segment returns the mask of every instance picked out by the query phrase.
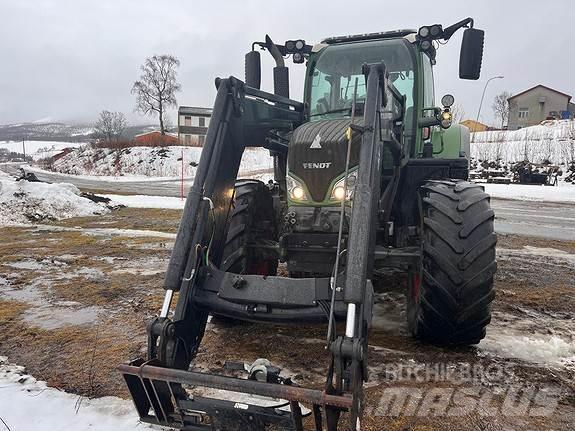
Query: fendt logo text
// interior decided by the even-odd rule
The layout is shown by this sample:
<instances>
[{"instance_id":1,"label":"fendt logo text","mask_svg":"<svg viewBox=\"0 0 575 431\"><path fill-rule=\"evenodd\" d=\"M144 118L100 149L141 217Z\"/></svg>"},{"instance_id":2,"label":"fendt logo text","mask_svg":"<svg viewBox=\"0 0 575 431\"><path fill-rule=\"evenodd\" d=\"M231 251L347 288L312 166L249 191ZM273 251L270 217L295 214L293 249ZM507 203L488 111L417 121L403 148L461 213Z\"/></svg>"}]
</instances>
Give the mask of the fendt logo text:
<instances>
[{"instance_id":1,"label":"fendt logo text","mask_svg":"<svg viewBox=\"0 0 575 431\"><path fill-rule=\"evenodd\" d=\"M303 164L303 168L306 169L328 169L332 163L333 162L304 162Z\"/></svg>"}]
</instances>

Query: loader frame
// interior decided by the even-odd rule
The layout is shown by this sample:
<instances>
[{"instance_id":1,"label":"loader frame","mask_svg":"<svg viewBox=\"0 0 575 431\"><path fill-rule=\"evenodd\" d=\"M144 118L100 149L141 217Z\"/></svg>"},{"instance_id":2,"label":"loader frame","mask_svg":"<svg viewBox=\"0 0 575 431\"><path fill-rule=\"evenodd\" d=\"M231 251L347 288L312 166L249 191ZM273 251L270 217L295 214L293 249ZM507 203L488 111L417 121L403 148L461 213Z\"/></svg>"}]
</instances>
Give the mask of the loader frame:
<instances>
[{"instance_id":1,"label":"loader frame","mask_svg":"<svg viewBox=\"0 0 575 431\"><path fill-rule=\"evenodd\" d=\"M418 227L422 221L419 193L422 183L433 178L468 178L468 155L458 144L455 153L443 133L433 134L439 139L423 139L421 128L440 125L447 128L451 125L450 104L444 102L444 112L433 107L434 116L419 117L426 108L420 99L413 104L419 109L415 118L417 134L414 145L403 145L406 99L389 82L385 63L364 64L362 68L366 86L362 121L354 123L357 81L349 127L348 163L352 136L360 135L359 161L349 228L342 253L342 222L338 233L336 261L330 278L293 278L227 273L221 267L234 199L234 186L245 147L261 147L269 149L274 158L274 170L280 202L285 200L286 157L292 132L309 119L306 105L289 99L289 81L281 50L266 35L266 43L255 43L268 50L277 62L274 71L274 94L259 90L259 58L254 51L247 56L246 80L252 87L233 77L216 80L217 94L210 124L193 184L188 194L165 280L166 295L160 316L148 324L148 360L138 359L119 367L142 421L192 431L266 431L270 426L283 431L303 431L306 424L300 403L308 404L315 431L357 430L364 407L363 382L367 380L367 345L372 316L374 271L383 267L399 268L407 273L411 290L423 267L423 244ZM210 313L248 320L277 322L328 322L327 351L329 355L325 387L311 389L297 386L260 364L247 379L189 371L198 351ZM408 37L419 47L410 49L435 61L434 40L448 40L458 29L469 26L464 35L460 60L460 78L478 80L483 50L483 32L473 28L473 20L468 18L445 29L438 25L422 27L416 36L410 31L353 36L324 40L325 44L384 38ZM281 404L266 406L201 396L192 392L195 386L282 399ZM297 63L307 55L313 55L313 49L300 40L302 48ZM345 331L339 334L335 320L345 321ZM170 311L174 292L178 292L178 300L171 316ZM266 252L274 252L274 246L265 244ZM346 266L339 268L341 255ZM384 172L384 149L387 155ZM341 214L346 214L344 201ZM275 249L281 255L280 244Z\"/></svg>"},{"instance_id":2,"label":"loader frame","mask_svg":"<svg viewBox=\"0 0 575 431\"><path fill-rule=\"evenodd\" d=\"M342 412L348 412L349 429L354 429L363 408L362 382L367 379L367 332L371 324L373 289L370 278L374 260L392 265L395 260L417 264L420 257L418 248L376 250L376 221L379 205L383 145L389 145L398 167L402 156L398 136L402 129L402 112L384 111L394 97L400 105L404 100L387 85L387 74L384 63L363 66L367 87L363 127L351 126L352 132L362 134L358 180L352 216L356 221L349 232L347 251L347 268L338 286L332 286L330 278L306 278L296 279L227 273L218 269L229 221L233 186L245 146L260 146L278 152L287 151L273 136L291 131L303 122L303 104L251 88L236 78L218 79L216 85L218 89L212 118L193 185L189 192L165 280L166 298L161 315L149 324L148 361L138 360L120 367L142 421L194 431L213 429L262 431L271 424L298 431L304 428L299 402L310 404L316 430L336 431ZM328 316L347 321L345 334L333 334L329 342L330 357L325 389L318 390L187 371L196 354L210 312L248 319L282 322L295 319L302 321L326 321ZM205 398L189 396L183 385L196 385L284 399L289 402L290 412ZM172 318L167 318L173 291L179 291L179 298ZM330 311L329 305L332 298L334 306Z\"/></svg>"}]
</instances>

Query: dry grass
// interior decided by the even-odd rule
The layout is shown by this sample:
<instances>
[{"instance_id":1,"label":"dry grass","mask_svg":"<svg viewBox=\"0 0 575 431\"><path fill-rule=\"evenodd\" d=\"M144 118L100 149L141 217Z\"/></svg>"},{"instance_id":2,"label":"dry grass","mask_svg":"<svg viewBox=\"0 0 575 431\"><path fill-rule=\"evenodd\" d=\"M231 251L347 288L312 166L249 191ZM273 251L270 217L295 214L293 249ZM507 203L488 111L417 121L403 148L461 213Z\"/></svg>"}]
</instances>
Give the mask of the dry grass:
<instances>
[{"instance_id":1,"label":"dry grass","mask_svg":"<svg viewBox=\"0 0 575 431\"><path fill-rule=\"evenodd\" d=\"M8 323L16 319L20 316L22 312L28 308L28 305L24 303L16 301L0 299L0 322Z\"/></svg>"},{"instance_id":2,"label":"dry grass","mask_svg":"<svg viewBox=\"0 0 575 431\"><path fill-rule=\"evenodd\" d=\"M60 226L72 227L81 226L85 228L108 228L127 229L152 230L169 233L176 233L181 218L182 210L147 208L122 208L111 213L98 217L87 217L75 218L63 220L54 224Z\"/></svg>"},{"instance_id":3,"label":"dry grass","mask_svg":"<svg viewBox=\"0 0 575 431\"><path fill-rule=\"evenodd\" d=\"M0 229L0 236L5 239L0 244L0 270L14 290L24 289L33 283L44 296L42 305L64 301L72 301L87 306L99 306L102 310L98 321L87 325L72 325L49 330L27 323L21 318L26 309L37 305L0 299L0 353L9 355L11 361L26 366L30 373L52 386L85 396L119 395L127 396L122 380L116 369L118 364L143 354L145 346L145 322L160 308L163 296L161 273L153 275L140 275L136 273L113 273L113 271L136 260L145 260L152 254L155 259L168 259L169 251L159 238L135 237L113 237L86 235L79 231L40 231L32 227L10 227ZM96 218L80 218L58 224L84 227L97 226ZM36 269L19 269L9 265L20 261L35 261L39 263ZM117 227L130 227L128 220L135 217L134 213L126 212L115 222ZM158 226L170 226L158 220L140 223L148 229ZM151 245L152 251L143 247Z\"/></svg>"},{"instance_id":4,"label":"dry grass","mask_svg":"<svg viewBox=\"0 0 575 431\"><path fill-rule=\"evenodd\" d=\"M145 332L143 326L132 320L112 321L107 324L100 324L88 327L84 326L72 326L49 330L23 325L15 319L7 321L0 320L0 351L8 353L11 361L25 365L28 371L36 377L47 381L50 386L58 388L84 396L127 395L116 368L118 364L141 354L145 344ZM93 354L93 364L90 359Z\"/></svg>"}]
</instances>

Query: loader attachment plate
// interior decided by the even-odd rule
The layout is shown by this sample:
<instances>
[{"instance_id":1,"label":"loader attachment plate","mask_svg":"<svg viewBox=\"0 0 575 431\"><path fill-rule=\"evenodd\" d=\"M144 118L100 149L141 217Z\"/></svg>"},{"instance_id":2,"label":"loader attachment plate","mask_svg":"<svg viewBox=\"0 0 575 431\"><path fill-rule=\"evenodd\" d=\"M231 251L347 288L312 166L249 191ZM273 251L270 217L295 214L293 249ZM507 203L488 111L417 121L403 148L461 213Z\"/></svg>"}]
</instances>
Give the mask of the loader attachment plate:
<instances>
[{"instance_id":1,"label":"loader attachment plate","mask_svg":"<svg viewBox=\"0 0 575 431\"><path fill-rule=\"evenodd\" d=\"M304 431L303 417L300 402L309 405L314 416L315 431L323 431L322 411L328 424L332 422L329 415L339 416L340 412L349 410L353 405L351 396L329 394L322 390L308 389L291 385L268 383L246 379L159 367L156 361L147 361L138 359L128 364L121 364L118 369L122 373L142 422L189 431ZM245 398L240 402L192 395L182 386L208 388L282 400L271 406L264 406L245 402Z\"/></svg>"}]
</instances>

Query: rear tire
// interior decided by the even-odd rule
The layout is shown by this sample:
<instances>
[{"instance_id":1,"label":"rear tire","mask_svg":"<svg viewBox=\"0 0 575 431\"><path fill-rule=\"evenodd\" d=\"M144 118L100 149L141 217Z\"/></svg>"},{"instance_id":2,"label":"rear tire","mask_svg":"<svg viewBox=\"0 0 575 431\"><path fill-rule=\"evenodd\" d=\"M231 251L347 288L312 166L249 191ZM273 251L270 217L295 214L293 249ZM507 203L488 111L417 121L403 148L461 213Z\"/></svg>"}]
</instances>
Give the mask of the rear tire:
<instances>
[{"instance_id":1,"label":"rear tire","mask_svg":"<svg viewBox=\"0 0 575 431\"><path fill-rule=\"evenodd\" d=\"M272 196L267 187L263 182L256 180L240 180L236 182L230 223L220 269L224 271L241 274L277 275L278 258L271 258L269 254L250 246L250 244L259 243L266 240L277 241L277 231Z\"/></svg>"},{"instance_id":2,"label":"rear tire","mask_svg":"<svg viewBox=\"0 0 575 431\"><path fill-rule=\"evenodd\" d=\"M491 321L491 304L495 296L494 277L496 270L495 244L497 240L493 225L494 213L490 206L489 197L480 186L466 181L448 180L444 181L429 181L420 188L422 219L423 263L420 273L412 273L409 278L408 319L410 330L417 338L437 344L460 345L477 344L486 335L486 327Z\"/></svg>"}]
</instances>

